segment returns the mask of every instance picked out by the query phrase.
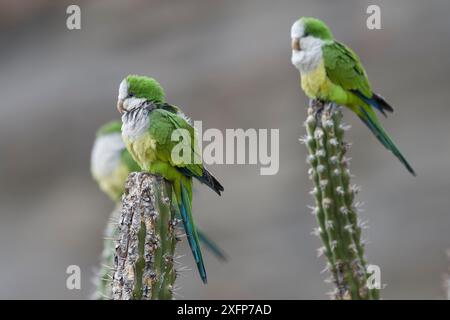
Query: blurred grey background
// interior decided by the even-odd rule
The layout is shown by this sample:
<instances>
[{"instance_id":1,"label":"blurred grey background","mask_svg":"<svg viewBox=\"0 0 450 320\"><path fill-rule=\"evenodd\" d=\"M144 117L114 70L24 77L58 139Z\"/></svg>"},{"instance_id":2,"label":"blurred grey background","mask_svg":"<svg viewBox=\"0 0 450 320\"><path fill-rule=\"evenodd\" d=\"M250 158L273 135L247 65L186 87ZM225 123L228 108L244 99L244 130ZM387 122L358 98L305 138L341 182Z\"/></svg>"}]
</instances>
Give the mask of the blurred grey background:
<instances>
[{"instance_id":1,"label":"blurred grey background","mask_svg":"<svg viewBox=\"0 0 450 320\"><path fill-rule=\"evenodd\" d=\"M363 233L370 242L367 248L369 261L381 267L382 282L388 284L381 294L386 299L444 298L440 277L448 268L445 252L450 246L450 117L450 18L450 2L445 0L419 1L279 1L257 0L235 1L85 1L73 2L41 0L33 1L1 0L0 5L0 151L0 298L48 298L65 299L88 298L93 289L90 281L102 247L102 231L113 205L91 179L89 171L90 150L97 127L109 120L119 118L115 107L118 84L126 74L135 73L153 76L165 87L169 102L179 105L195 120L203 120L203 128L280 128L280 170L276 176L260 176L258 165L217 165L210 168L224 184L225 192L221 199L201 185L195 195L194 210L197 221L228 253L231 261L222 264L209 254L205 257L210 283L204 287L193 269L178 280L181 298L200 299L225 298L325 299L330 286L324 283L324 259L315 257L321 242L310 234L316 223L306 207L313 202L309 194L311 183L307 178L306 149L297 139L303 134L307 100L299 87L299 75L290 62L290 25L302 15L321 17L329 24L337 38L351 46L361 57L375 90L387 97L397 111L382 123L418 172L418 178L412 178L396 159L381 146L352 114L345 112L346 119L352 126L347 138L354 144L351 151L353 182L363 187L358 199L365 203L363 215L371 227ZM66 6L72 2L80 5L82 12L82 30L66 30ZM78 264L82 271L82 290L66 290L66 266ZM369 4L380 4L382 30L368 30L366 9ZM192 258L184 243L179 252L188 254L181 260L192 267Z\"/></svg>"}]
</instances>

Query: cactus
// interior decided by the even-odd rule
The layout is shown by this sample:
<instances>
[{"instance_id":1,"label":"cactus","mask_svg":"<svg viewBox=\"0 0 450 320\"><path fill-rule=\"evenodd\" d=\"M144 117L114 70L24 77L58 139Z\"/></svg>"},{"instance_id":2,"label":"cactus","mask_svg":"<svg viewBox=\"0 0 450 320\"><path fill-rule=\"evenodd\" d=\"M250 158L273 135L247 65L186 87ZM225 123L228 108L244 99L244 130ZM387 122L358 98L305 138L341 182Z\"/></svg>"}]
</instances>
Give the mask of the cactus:
<instances>
[{"instance_id":1,"label":"cactus","mask_svg":"<svg viewBox=\"0 0 450 320\"><path fill-rule=\"evenodd\" d=\"M361 237L361 228L354 199L358 189L350 185L349 161L345 156L350 145L344 141L344 132L346 128L342 121L342 115L341 108L331 103L324 103L311 99L308 110L308 116L305 124L307 135L302 140L307 147L309 154L307 160L311 167L308 173L315 186L311 192L315 200L315 206L311 208L316 217L318 226L313 233L319 237L323 243L323 247L319 249L319 255L324 255L327 260L327 269L331 274L331 280L337 288L332 292L332 298L339 299L378 299L379 293L377 289L369 289L366 282L370 276L366 270L367 263L365 259L364 246Z\"/></svg>"},{"instance_id":2,"label":"cactus","mask_svg":"<svg viewBox=\"0 0 450 320\"><path fill-rule=\"evenodd\" d=\"M176 277L176 272L174 268L174 255L177 238L175 229L178 221L175 217L177 211L172 190L172 185L161 177L145 172L133 172L129 176L125 185L125 192L122 198L122 210L118 228L118 238L115 251L114 262L114 272L112 288L112 299L117 300L149 300L172 299L173 287Z\"/></svg>"},{"instance_id":3,"label":"cactus","mask_svg":"<svg viewBox=\"0 0 450 320\"><path fill-rule=\"evenodd\" d=\"M445 299L450 300L450 268L449 268L447 273L444 273L442 277L442 287L444 291L445 295ZM448 260L450 261L450 249L448 249L446 253L447 255Z\"/></svg>"},{"instance_id":4,"label":"cactus","mask_svg":"<svg viewBox=\"0 0 450 320\"><path fill-rule=\"evenodd\" d=\"M112 268L114 261L114 257L115 245L114 241L118 236L118 222L121 211L121 206L117 205L110 215L108 223L104 231L103 250L101 256L101 260L100 267L94 278L94 283L96 290L92 298L96 300L100 300L111 299L112 291L112 281L113 277Z\"/></svg>"}]
</instances>

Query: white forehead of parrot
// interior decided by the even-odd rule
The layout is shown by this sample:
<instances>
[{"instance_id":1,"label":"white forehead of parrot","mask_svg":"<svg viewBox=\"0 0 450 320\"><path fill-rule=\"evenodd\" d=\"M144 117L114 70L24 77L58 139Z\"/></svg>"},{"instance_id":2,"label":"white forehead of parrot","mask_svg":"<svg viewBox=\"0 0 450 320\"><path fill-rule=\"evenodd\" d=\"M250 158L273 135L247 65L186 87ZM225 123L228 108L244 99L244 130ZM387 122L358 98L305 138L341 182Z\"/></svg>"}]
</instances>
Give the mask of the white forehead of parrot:
<instances>
[{"instance_id":1,"label":"white forehead of parrot","mask_svg":"<svg viewBox=\"0 0 450 320\"><path fill-rule=\"evenodd\" d=\"M126 79L123 79L119 86L119 88L118 99L121 100L125 99L128 95L128 84Z\"/></svg>"},{"instance_id":2,"label":"white forehead of parrot","mask_svg":"<svg viewBox=\"0 0 450 320\"><path fill-rule=\"evenodd\" d=\"M303 21L299 20L292 25L291 30L291 38L299 38L303 37L305 28Z\"/></svg>"}]
</instances>

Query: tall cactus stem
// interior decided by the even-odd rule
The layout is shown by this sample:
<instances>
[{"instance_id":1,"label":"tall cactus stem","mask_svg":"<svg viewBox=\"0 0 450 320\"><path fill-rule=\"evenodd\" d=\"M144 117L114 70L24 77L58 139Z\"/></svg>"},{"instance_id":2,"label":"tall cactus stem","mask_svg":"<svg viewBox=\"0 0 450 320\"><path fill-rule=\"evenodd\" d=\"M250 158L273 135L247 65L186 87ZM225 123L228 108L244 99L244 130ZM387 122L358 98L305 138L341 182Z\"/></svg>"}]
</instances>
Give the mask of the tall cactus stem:
<instances>
[{"instance_id":1,"label":"tall cactus stem","mask_svg":"<svg viewBox=\"0 0 450 320\"><path fill-rule=\"evenodd\" d=\"M324 244L324 251L336 289L333 295L337 299L378 299L378 290L374 289L369 290L367 286L368 275L366 269L367 264L365 259L364 250L361 240L361 229L358 224L357 210L353 204L355 192L350 186L350 174L348 166L348 160L344 157L349 145L344 140L344 126L341 122L342 118L341 108L331 103L323 103L317 100L311 100L308 109L308 117L305 123L307 134L305 141L309 154L308 161L311 165L310 176L314 184L313 194L315 201L315 209L321 239Z\"/></svg>"}]
</instances>

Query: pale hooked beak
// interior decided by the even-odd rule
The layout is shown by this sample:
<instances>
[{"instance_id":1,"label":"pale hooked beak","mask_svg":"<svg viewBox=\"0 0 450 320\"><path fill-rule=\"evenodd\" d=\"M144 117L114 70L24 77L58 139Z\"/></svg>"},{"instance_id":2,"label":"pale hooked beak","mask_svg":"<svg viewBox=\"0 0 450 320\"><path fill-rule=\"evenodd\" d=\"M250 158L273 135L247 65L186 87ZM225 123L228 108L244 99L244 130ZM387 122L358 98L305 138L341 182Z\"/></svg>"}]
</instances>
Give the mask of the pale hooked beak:
<instances>
[{"instance_id":1,"label":"pale hooked beak","mask_svg":"<svg viewBox=\"0 0 450 320\"><path fill-rule=\"evenodd\" d=\"M126 111L123 106L123 100L119 99L117 103L117 109L121 114L125 112Z\"/></svg>"},{"instance_id":2,"label":"pale hooked beak","mask_svg":"<svg viewBox=\"0 0 450 320\"><path fill-rule=\"evenodd\" d=\"M292 50L296 51L300 51L301 50L300 43L300 39L298 38L293 38L291 44Z\"/></svg>"}]
</instances>

